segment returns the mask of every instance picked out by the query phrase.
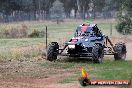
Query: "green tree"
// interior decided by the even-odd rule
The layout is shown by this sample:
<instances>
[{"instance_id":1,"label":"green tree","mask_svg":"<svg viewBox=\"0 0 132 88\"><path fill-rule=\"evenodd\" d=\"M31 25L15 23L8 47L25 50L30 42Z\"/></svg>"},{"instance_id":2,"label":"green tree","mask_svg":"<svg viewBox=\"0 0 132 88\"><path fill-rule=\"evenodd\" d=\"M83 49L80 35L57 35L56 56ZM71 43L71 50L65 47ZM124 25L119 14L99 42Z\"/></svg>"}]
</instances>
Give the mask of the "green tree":
<instances>
[{"instance_id":1,"label":"green tree","mask_svg":"<svg viewBox=\"0 0 132 88\"><path fill-rule=\"evenodd\" d=\"M62 3L58 0L56 0L53 4L53 5L50 9L50 15L52 19L56 19L57 23L58 24L60 23L58 22L63 20L64 12L64 10L63 3Z\"/></svg>"},{"instance_id":2,"label":"green tree","mask_svg":"<svg viewBox=\"0 0 132 88\"><path fill-rule=\"evenodd\" d=\"M93 15L94 20L96 17L96 12L100 12L100 14L105 6L105 0L91 0L92 6L91 5L92 9Z\"/></svg>"},{"instance_id":3,"label":"green tree","mask_svg":"<svg viewBox=\"0 0 132 88\"><path fill-rule=\"evenodd\" d=\"M74 6L75 8L75 1L77 0L60 0L64 5L63 4L64 8L65 14L67 18L70 18L70 14L73 8L75 11Z\"/></svg>"},{"instance_id":4,"label":"green tree","mask_svg":"<svg viewBox=\"0 0 132 88\"><path fill-rule=\"evenodd\" d=\"M3 16L5 20L5 22L8 22L9 21L8 16L12 14L11 13L15 10L19 10L20 9L20 5L15 1L17 0L1 0L0 3L0 12L4 14L4 16Z\"/></svg>"},{"instance_id":5,"label":"green tree","mask_svg":"<svg viewBox=\"0 0 132 88\"><path fill-rule=\"evenodd\" d=\"M122 34L126 33L124 34L131 34L132 32L131 33L132 29L131 31L132 27L132 18L131 20L132 14L132 10L131 12L132 6L132 1L130 0L123 0L123 2L121 4L121 8L119 12L117 17L118 19L118 23L116 27L118 32L122 33Z\"/></svg>"}]
</instances>

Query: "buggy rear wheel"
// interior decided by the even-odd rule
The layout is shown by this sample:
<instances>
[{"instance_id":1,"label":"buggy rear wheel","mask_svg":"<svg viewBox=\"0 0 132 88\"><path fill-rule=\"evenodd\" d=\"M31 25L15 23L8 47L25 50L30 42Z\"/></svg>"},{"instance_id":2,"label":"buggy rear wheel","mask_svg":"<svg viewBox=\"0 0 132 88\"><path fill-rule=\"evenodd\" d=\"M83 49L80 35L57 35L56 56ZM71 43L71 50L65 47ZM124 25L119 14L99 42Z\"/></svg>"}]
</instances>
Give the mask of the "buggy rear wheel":
<instances>
[{"instance_id":1,"label":"buggy rear wheel","mask_svg":"<svg viewBox=\"0 0 132 88\"><path fill-rule=\"evenodd\" d=\"M93 56L92 59L93 57L93 62L96 63L102 63L103 61L104 54L103 47L99 45L95 45L93 48L92 52Z\"/></svg>"},{"instance_id":2,"label":"buggy rear wheel","mask_svg":"<svg viewBox=\"0 0 132 88\"><path fill-rule=\"evenodd\" d=\"M57 42L51 42L48 47L47 52L47 60L52 61L53 61L57 59L57 55L59 50L58 51L59 47L59 46Z\"/></svg>"},{"instance_id":3,"label":"buggy rear wheel","mask_svg":"<svg viewBox=\"0 0 132 88\"><path fill-rule=\"evenodd\" d=\"M126 49L126 45L123 43L117 43L116 45L115 43L114 49L115 53L114 56L115 60L125 60L126 58L126 51L127 53Z\"/></svg>"}]
</instances>

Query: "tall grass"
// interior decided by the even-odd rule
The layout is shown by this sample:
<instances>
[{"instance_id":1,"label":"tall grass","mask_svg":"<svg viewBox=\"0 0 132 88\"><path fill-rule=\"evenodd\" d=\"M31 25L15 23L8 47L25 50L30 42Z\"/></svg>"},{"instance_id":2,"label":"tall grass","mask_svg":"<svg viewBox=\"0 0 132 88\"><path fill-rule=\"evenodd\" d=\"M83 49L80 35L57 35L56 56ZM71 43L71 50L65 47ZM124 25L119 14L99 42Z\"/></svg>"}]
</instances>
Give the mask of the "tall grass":
<instances>
[{"instance_id":1,"label":"tall grass","mask_svg":"<svg viewBox=\"0 0 132 88\"><path fill-rule=\"evenodd\" d=\"M18 60L25 59L30 59L34 57L36 57L42 54L40 53L42 52L41 50L45 48L45 46L43 38L36 38L32 39L26 38L24 39L1 39L0 42L0 58L1 62L3 60L9 60L14 59Z\"/></svg>"}]
</instances>

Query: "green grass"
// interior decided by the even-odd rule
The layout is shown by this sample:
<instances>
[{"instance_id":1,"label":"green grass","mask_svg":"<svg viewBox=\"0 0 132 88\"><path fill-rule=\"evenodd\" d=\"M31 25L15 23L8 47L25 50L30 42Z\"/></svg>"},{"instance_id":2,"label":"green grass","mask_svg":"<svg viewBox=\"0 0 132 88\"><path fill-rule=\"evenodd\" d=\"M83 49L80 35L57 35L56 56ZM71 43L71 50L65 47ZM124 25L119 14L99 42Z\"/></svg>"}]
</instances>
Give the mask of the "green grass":
<instances>
[{"instance_id":1,"label":"green grass","mask_svg":"<svg viewBox=\"0 0 132 88\"><path fill-rule=\"evenodd\" d=\"M45 28L47 25L48 29L48 43L52 42L55 41L53 42L58 42L60 46L61 44L62 46L65 42L66 41L70 41L68 40L72 38L70 37L73 37L75 29L76 29L76 27L84 22L83 20L68 20L70 21L65 21L59 24L56 24L56 22L47 21L39 22L35 21L29 22L19 22L15 23L17 22L11 23L0 23L0 31L9 30L13 28L19 28L19 29L21 28L23 24L27 26L27 30L30 34L34 29L37 30L44 30L45 32ZM0 39L0 51L1 57L5 57L7 52L8 54L9 52L9 50L7 49L20 47L27 46L28 46L36 44L43 43L45 44L45 37L43 38L26 38L18 39L20 38L16 39ZM94 20L91 20L90 24L91 23L97 23L99 27L102 31L105 34L109 36L110 34L110 24L111 22L107 21L103 20L105 21L96 20L98 21ZM116 22L114 21L113 23L112 21L113 36L120 36L118 32L117 32L115 28Z\"/></svg>"},{"instance_id":2,"label":"green grass","mask_svg":"<svg viewBox=\"0 0 132 88\"><path fill-rule=\"evenodd\" d=\"M132 80L132 61L108 61L110 60L106 61L102 64L89 64L85 66L84 65L85 70L89 72L89 77L92 79L128 79ZM68 79L70 83L71 80L72 81L76 81L71 78L73 77L69 77L69 78L64 79L64 81ZM94 68L90 70L89 70L90 68ZM73 78L75 78L74 75ZM81 75L81 72L80 73ZM131 88L132 86L130 87Z\"/></svg>"},{"instance_id":3,"label":"green grass","mask_svg":"<svg viewBox=\"0 0 132 88\"><path fill-rule=\"evenodd\" d=\"M60 83L71 83L77 81L78 81L78 79L81 75L81 67L84 67L85 70L88 71L89 75L89 78L92 79L116 79L114 80L119 79L127 79L125 80L129 79L132 80L132 61L119 61L109 60L105 60L104 63L100 64L94 64L90 62L89 62L86 60L74 60L70 61L66 61L62 62L64 61L60 62L59 61L53 62L45 62L42 64L41 65L45 67L53 68L58 69L72 69L70 70L75 69L80 69L76 71L73 75L68 77L69 78L65 78L65 79L60 81ZM126 86L125 88L127 88ZM130 87L131 88L132 86Z\"/></svg>"},{"instance_id":4,"label":"green grass","mask_svg":"<svg viewBox=\"0 0 132 88\"><path fill-rule=\"evenodd\" d=\"M40 43L44 43L45 41L45 39L43 38L24 38L20 39L0 39L0 49L3 48L12 48L19 47L28 46Z\"/></svg>"},{"instance_id":5,"label":"green grass","mask_svg":"<svg viewBox=\"0 0 132 88\"><path fill-rule=\"evenodd\" d=\"M71 76L65 79L60 81L60 83L70 83L76 81L77 81L78 77L82 76L81 75L81 67L84 67L86 71L90 72L89 73L89 77L92 79L131 79L132 81L132 61L119 61L105 60L103 64L96 64L90 63L85 60L86 61L75 60L71 60L73 61L67 61L63 62L59 61L53 62L45 62L40 65L46 68L64 69L68 70L69 69L78 69L73 76ZM2 31L6 29L16 28L22 26L20 25L25 24L28 28L28 32L30 32L34 30L34 29L39 30L45 30L46 25L48 28L48 42L55 41L62 43L66 42L64 41L70 39L73 35L73 33L78 25L82 24L84 22L81 20L75 20L70 22L65 22L58 25L56 22L27 22L9 23L1 23L0 26L0 31ZM26 57L31 58L41 54L36 54L40 52L38 51L34 51L30 52L25 55L21 54L17 54L16 56L12 56L11 52L8 50L11 48L15 48L19 47L28 46L40 43L44 43L45 42L45 38L23 38L21 39L0 39L0 59L8 59L13 58L11 59L17 58L19 59L26 56ZM101 29L104 34L109 36L110 34L110 22L105 22L101 21L97 22L95 21L91 21L91 23L98 23L98 27ZM112 36L120 36L120 34L116 31L115 26L116 26L116 22L112 22L112 27L113 31Z\"/></svg>"},{"instance_id":6,"label":"green grass","mask_svg":"<svg viewBox=\"0 0 132 88\"><path fill-rule=\"evenodd\" d=\"M45 22L46 21L42 22L26 22L10 23L4 23L2 24L1 22L0 27L0 31L7 29L16 28L20 28L24 23L27 27L29 32L30 32L35 29L38 30L45 30L46 25L48 27L48 31L50 32L53 31L57 33L61 31L63 32L64 31L75 31L76 27L81 24L85 22L82 20L72 20L70 21L65 21L59 24L56 24L56 22L47 21ZM94 21L92 20L91 19L90 23L96 23L98 24L99 28L104 32L107 32L104 34L109 34L110 24L111 23L112 23L113 35L114 36L116 36L117 33L115 29L116 24L115 20L114 22L108 22L110 21L105 22L105 20L103 21L97 20L97 22L96 21L95 19Z\"/></svg>"},{"instance_id":7,"label":"green grass","mask_svg":"<svg viewBox=\"0 0 132 88\"><path fill-rule=\"evenodd\" d=\"M0 60L5 61L13 59L18 60L25 59L23 58L28 59L30 59L34 57L36 57L41 54L41 51L39 50L40 49L34 46L37 45L38 45L38 47L40 46L37 44L43 44L44 46L45 42L45 39L43 38L23 38L21 39L0 39ZM23 48L21 47L25 47L25 49Z\"/></svg>"},{"instance_id":8,"label":"green grass","mask_svg":"<svg viewBox=\"0 0 132 88\"><path fill-rule=\"evenodd\" d=\"M41 22L20 22L14 23L16 22L12 23L0 23L0 31L3 31L7 29L18 28L20 29L23 24L27 26L28 32L29 33L31 33L34 29L37 30L44 30L44 32L47 25L48 31L48 43L52 41L56 41L62 43L62 42L64 43L65 41L70 39L74 34L74 32L77 26L85 22L82 20L71 20L69 21L65 21L59 24L56 24L56 22L47 21ZM90 20L90 23L97 23L99 28L100 28L103 33L104 34L109 36L110 34L110 23L112 23L112 30L113 28L112 33L113 31L112 36L120 36L120 34L116 31L115 26L116 26L116 22L114 21L111 22L107 21L103 20L105 21L99 20ZM33 37L32 39L18 39L18 42L17 39L13 41L17 41L11 44L12 45L19 46L23 46L23 44L25 45L27 44L31 44L26 42L28 42L28 41L32 42L43 42L43 40L41 39L37 39L39 40L34 41ZM0 39L0 43L4 44L6 41L6 40L2 40L2 42ZM22 44L21 41L22 40L24 40L23 42ZM8 42L6 43L10 44L10 42ZM7 41L10 41L9 38ZM25 41L25 44L24 42Z\"/></svg>"},{"instance_id":9,"label":"green grass","mask_svg":"<svg viewBox=\"0 0 132 88\"><path fill-rule=\"evenodd\" d=\"M30 33L34 30L45 30L46 25L48 28L48 42L55 41L59 42L63 42L70 39L72 36L73 38L74 32L77 26L83 23L83 21L82 20L78 20L78 21L75 20L70 22L66 22L59 24L59 25L54 22L47 22L49 21L45 22L24 22L5 24L6 23L2 24L1 22L0 27L0 31L2 31L8 29L17 28L21 27L22 24L25 24L27 26L28 30L29 34ZM110 23L108 22L101 22L91 21L91 23L97 23L98 25L98 26L104 34L109 36L110 34ZM114 21L112 24L113 34L113 36L120 36L120 35L116 30L115 28L116 24ZM32 41L32 39L29 39L30 42L35 42L34 41L34 40ZM15 43L13 44L11 45L13 45L17 44ZM37 38L36 41L38 42ZM24 39L23 39L23 40L27 41ZM10 41L9 38L8 40ZM19 40L18 41L19 43Z\"/></svg>"}]
</instances>

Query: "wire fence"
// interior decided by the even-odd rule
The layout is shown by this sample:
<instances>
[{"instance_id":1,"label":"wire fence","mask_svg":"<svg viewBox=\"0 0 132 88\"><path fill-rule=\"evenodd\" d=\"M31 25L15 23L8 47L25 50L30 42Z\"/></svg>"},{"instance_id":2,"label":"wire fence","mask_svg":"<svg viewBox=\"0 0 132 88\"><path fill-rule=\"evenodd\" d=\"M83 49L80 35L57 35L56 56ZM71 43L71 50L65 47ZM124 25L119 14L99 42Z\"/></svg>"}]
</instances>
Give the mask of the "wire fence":
<instances>
[{"instance_id":1,"label":"wire fence","mask_svg":"<svg viewBox=\"0 0 132 88\"><path fill-rule=\"evenodd\" d=\"M44 40L48 40L44 42L48 43L45 45L47 45L51 42L58 42L60 46L62 46L67 42L74 36L76 27L73 28L75 29L65 30L64 30L58 27L57 30L49 30L47 25L47 30L46 34L47 32L47 37L44 38L48 38ZM116 31L115 27L116 26L111 24L111 23L107 24L106 24L99 26L99 28L102 32L104 34L107 36L114 37L112 36L117 36L120 34ZM67 27L66 29L68 29Z\"/></svg>"},{"instance_id":2,"label":"wire fence","mask_svg":"<svg viewBox=\"0 0 132 88\"><path fill-rule=\"evenodd\" d=\"M67 41L68 42L74 35L76 27L84 22L81 20L70 20L66 21L65 21L59 24L56 24L56 22L46 21L35 21L27 22L9 23L0 23L0 32L4 37L1 36L0 41L0 59L10 59L17 58L15 59L27 58L31 58L42 55L41 54L42 50L46 50L46 48L50 42L58 42L60 47L63 47ZM114 20L114 22L103 20L95 20L97 21L92 21L89 23L94 23L98 25L99 29L101 30L103 34L110 36L118 36L119 34L116 30L115 28L116 24ZM36 35L32 37L30 37L28 36L31 34ZM43 33L43 37L38 35L42 35ZM11 36L8 36L9 35Z\"/></svg>"}]
</instances>

